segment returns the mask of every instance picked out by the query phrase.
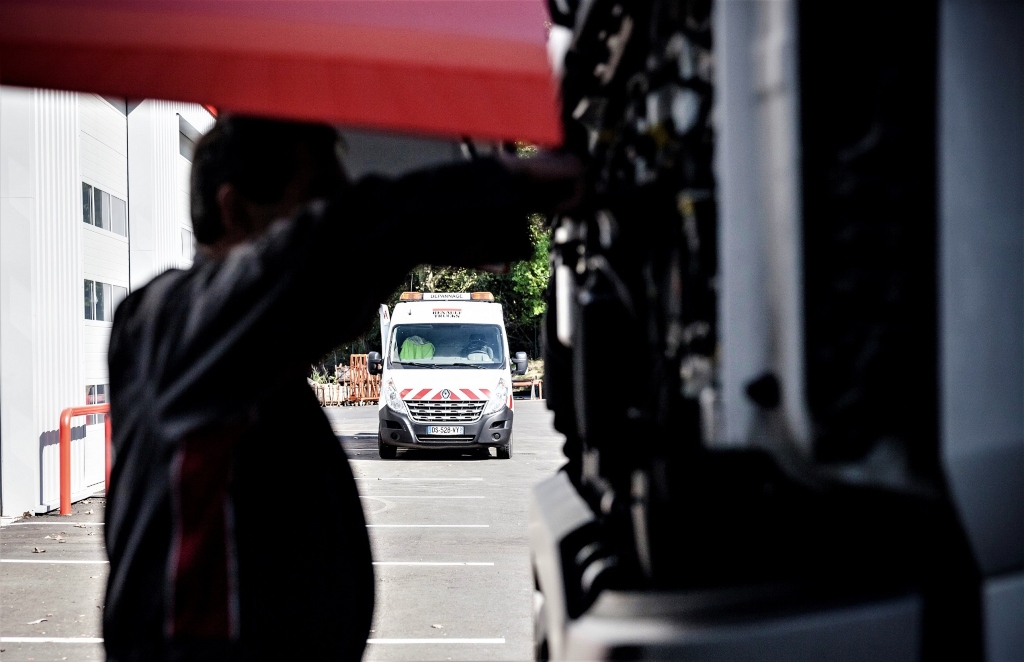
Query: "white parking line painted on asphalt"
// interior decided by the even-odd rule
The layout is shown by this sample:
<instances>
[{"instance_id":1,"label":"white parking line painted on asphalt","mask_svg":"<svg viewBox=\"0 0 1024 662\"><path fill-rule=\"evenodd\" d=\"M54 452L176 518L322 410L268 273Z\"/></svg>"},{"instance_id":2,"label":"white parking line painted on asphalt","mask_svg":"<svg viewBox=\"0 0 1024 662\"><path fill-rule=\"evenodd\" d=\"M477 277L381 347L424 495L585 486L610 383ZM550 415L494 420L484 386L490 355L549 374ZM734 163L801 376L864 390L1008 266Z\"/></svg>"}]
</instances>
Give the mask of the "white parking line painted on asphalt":
<instances>
[{"instance_id":1,"label":"white parking line painted on asphalt","mask_svg":"<svg viewBox=\"0 0 1024 662\"><path fill-rule=\"evenodd\" d=\"M506 639L502 638L410 638L406 639L390 638L371 638L367 640L367 644L504 644Z\"/></svg>"},{"instance_id":2,"label":"white parking line painted on asphalt","mask_svg":"<svg viewBox=\"0 0 1024 662\"><path fill-rule=\"evenodd\" d=\"M79 643L88 644L100 644L104 642L103 638L87 637L0 637L0 643L46 643L75 644Z\"/></svg>"},{"instance_id":3,"label":"white parking line painted on asphalt","mask_svg":"<svg viewBox=\"0 0 1024 662\"><path fill-rule=\"evenodd\" d=\"M488 563L468 561L375 561L374 566L494 566L494 563ZM37 561L33 558L0 558L0 564L65 564L85 566L104 566L112 563L108 561L80 561L62 560L62 558L49 558Z\"/></svg>"},{"instance_id":4,"label":"white parking line painted on asphalt","mask_svg":"<svg viewBox=\"0 0 1024 662\"><path fill-rule=\"evenodd\" d=\"M48 559L0 559L0 563L15 563L38 564L81 564L85 565L108 564L110 561L102 560L70 560Z\"/></svg>"},{"instance_id":5,"label":"white parking line painted on asphalt","mask_svg":"<svg viewBox=\"0 0 1024 662\"><path fill-rule=\"evenodd\" d=\"M482 496L452 496L448 495L428 496L401 494L360 494L359 499L482 499Z\"/></svg>"},{"instance_id":6,"label":"white parking line painted on asphalt","mask_svg":"<svg viewBox=\"0 0 1024 662\"><path fill-rule=\"evenodd\" d=\"M73 521L55 522L44 522L22 521L10 524L9 526L40 525L64 526L65 527L74 528L79 525L84 526L101 526L105 525L105 522L77 522Z\"/></svg>"},{"instance_id":7,"label":"white parking line painted on asphalt","mask_svg":"<svg viewBox=\"0 0 1024 662\"><path fill-rule=\"evenodd\" d=\"M464 477L448 478L426 477L417 478L413 477L356 477L355 480L400 481L442 481L446 482L463 481L483 481L483 477Z\"/></svg>"},{"instance_id":8,"label":"white parking line painted on asphalt","mask_svg":"<svg viewBox=\"0 0 1024 662\"><path fill-rule=\"evenodd\" d=\"M506 639L502 638L411 638L407 639L391 638L371 638L367 640L368 644L497 644L504 644ZM48 643L71 644L103 644L103 638L89 637L0 637L0 643L18 643L31 644Z\"/></svg>"},{"instance_id":9,"label":"white parking line painted on asphalt","mask_svg":"<svg viewBox=\"0 0 1024 662\"><path fill-rule=\"evenodd\" d=\"M373 562L373 565L388 566L494 566L494 562L414 562L392 561L385 562L383 561Z\"/></svg>"},{"instance_id":10,"label":"white parking line painted on asphalt","mask_svg":"<svg viewBox=\"0 0 1024 662\"><path fill-rule=\"evenodd\" d=\"M488 528L490 525L482 524L367 524L366 528Z\"/></svg>"}]
</instances>

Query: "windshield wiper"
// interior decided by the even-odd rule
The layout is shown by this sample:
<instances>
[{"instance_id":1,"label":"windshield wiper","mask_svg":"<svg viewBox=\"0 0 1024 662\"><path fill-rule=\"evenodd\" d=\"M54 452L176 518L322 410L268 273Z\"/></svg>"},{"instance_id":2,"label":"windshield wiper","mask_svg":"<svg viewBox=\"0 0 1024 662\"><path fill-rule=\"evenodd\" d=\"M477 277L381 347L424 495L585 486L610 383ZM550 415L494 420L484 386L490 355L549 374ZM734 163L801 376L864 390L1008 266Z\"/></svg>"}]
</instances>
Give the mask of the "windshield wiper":
<instances>
[{"instance_id":1,"label":"windshield wiper","mask_svg":"<svg viewBox=\"0 0 1024 662\"><path fill-rule=\"evenodd\" d=\"M469 367L477 369L490 369L488 368L477 364L467 363L459 363L461 362L451 363L429 364L425 363L406 361L394 361L391 363L400 365L432 369L441 369L449 367Z\"/></svg>"}]
</instances>

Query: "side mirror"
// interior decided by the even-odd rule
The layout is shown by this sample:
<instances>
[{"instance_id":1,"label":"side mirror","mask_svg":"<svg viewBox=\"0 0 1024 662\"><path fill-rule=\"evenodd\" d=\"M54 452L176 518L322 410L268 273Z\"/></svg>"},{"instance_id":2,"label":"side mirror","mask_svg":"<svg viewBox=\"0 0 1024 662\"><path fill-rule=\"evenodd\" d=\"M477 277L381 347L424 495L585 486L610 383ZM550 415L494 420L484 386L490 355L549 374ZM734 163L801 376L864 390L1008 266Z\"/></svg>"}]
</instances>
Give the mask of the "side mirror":
<instances>
[{"instance_id":1,"label":"side mirror","mask_svg":"<svg viewBox=\"0 0 1024 662\"><path fill-rule=\"evenodd\" d=\"M370 375L380 375L383 371L383 362L380 353L375 351L368 352L367 361L367 370Z\"/></svg>"},{"instance_id":2,"label":"side mirror","mask_svg":"<svg viewBox=\"0 0 1024 662\"><path fill-rule=\"evenodd\" d=\"M517 375L523 375L527 372L528 366L528 360L526 352L516 352L515 357L515 362L516 366L514 372Z\"/></svg>"}]
</instances>

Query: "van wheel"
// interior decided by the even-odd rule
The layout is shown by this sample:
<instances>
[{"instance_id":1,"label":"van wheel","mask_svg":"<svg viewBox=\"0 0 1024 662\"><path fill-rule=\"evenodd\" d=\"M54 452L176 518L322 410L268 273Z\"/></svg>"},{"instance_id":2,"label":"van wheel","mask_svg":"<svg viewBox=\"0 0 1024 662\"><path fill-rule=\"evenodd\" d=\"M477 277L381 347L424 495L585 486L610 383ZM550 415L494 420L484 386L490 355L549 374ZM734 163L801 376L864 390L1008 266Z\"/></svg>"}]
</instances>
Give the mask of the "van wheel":
<instances>
[{"instance_id":1,"label":"van wheel","mask_svg":"<svg viewBox=\"0 0 1024 662\"><path fill-rule=\"evenodd\" d=\"M510 434L508 442L503 446L499 446L496 450L498 459L510 459L512 456L512 452L513 442L511 434Z\"/></svg>"},{"instance_id":2,"label":"van wheel","mask_svg":"<svg viewBox=\"0 0 1024 662\"><path fill-rule=\"evenodd\" d=\"M378 433L378 452L381 459L396 459L397 455L397 447L385 444Z\"/></svg>"}]
</instances>

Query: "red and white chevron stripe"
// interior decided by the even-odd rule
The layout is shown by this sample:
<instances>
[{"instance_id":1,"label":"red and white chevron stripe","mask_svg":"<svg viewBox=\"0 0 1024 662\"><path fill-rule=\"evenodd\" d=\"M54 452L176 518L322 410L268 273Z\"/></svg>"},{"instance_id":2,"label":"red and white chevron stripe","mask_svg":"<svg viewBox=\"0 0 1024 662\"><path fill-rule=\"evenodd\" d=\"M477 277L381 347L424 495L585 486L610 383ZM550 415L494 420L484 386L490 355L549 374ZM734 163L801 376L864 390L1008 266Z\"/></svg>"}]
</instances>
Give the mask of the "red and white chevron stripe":
<instances>
[{"instance_id":1,"label":"red and white chevron stripe","mask_svg":"<svg viewBox=\"0 0 1024 662\"><path fill-rule=\"evenodd\" d=\"M491 397L491 391L488 389L476 388L442 388L431 388L413 389L409 388L401 390L399 395L404 400L440 400L461 401L486 400ZM448 398L444 397L444 391L448 391Z\"/></svg>"}]
</instances>

